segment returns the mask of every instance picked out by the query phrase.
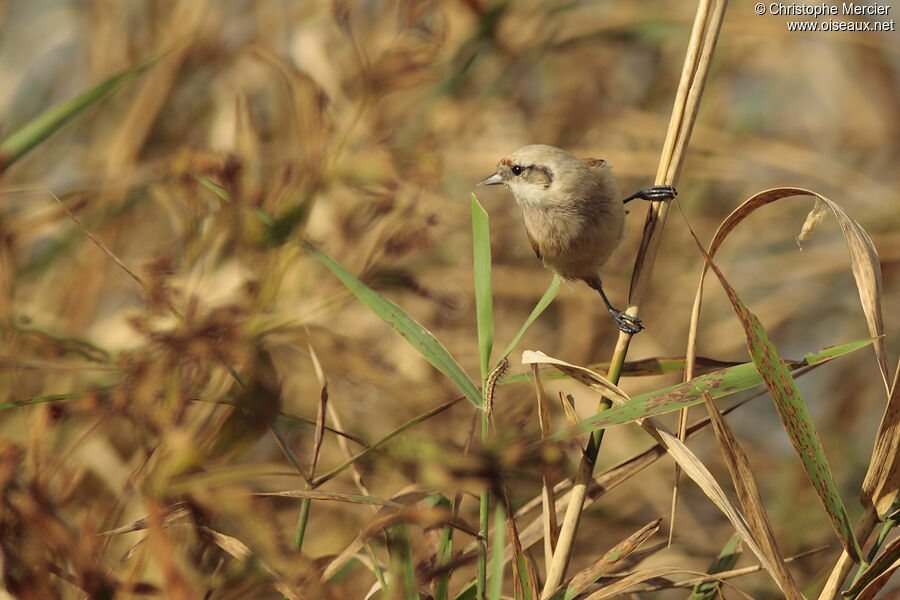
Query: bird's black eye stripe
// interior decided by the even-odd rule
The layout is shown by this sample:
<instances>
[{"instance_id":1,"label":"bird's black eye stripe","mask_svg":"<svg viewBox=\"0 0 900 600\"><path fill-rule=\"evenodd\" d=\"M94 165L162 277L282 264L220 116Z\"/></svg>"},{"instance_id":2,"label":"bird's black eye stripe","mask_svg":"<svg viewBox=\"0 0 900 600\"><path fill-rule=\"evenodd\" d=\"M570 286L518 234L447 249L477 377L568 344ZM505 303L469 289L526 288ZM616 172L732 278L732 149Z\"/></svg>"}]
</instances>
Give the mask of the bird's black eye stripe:
<instances>
[{"instance_id":1,"label":"bird's black eye stripe","mask_svg":"<svg viewBox=\"0 0 900 600\"><path fill-rule=\"evenodd\" d=\"M517 176L523 174L521 173L525 170L522 166L518 165L513 165L511 168L512 173Z\"/></svg>"}]
</instances>

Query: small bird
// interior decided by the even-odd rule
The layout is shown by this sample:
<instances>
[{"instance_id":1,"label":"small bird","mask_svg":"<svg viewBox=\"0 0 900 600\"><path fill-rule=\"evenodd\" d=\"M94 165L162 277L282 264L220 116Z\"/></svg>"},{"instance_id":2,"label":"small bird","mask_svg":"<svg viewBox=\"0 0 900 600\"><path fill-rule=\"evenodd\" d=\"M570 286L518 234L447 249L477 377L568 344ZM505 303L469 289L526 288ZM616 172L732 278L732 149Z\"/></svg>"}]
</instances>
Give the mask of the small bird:
<instances>
[{"instance_id":1,"label":"small bird","mask_svg":"<svg viewBox=\"0 0 900 600\"><path fill-rule=\"evenodd\" d=\"M545 266L568 280L582 280L599 293L619 329L632 335L643 329L641 320L613 307L602 288L599 272L624 236L625 203L636 198L648 200L664 200L674 198L677 193L672 186L654 186L643 189L623 199L607 162L601 159L579 159L565 151L549 145L527 145L501 159L495 172L476 185L506 185L523 211L526 233L535 253Z\"/></svg>"}]
</instances>

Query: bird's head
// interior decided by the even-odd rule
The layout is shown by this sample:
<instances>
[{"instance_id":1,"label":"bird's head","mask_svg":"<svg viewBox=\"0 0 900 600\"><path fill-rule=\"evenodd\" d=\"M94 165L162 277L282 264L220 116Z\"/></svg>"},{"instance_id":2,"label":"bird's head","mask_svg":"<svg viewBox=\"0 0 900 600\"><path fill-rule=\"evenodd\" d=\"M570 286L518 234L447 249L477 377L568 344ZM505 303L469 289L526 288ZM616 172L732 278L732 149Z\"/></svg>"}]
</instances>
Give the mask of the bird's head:
<instances>
[{"instance_id":1,"label":"bird's head","mask_svg":"<svg viewBox=\"0 0 900 600\"><path fill-rule=\"evenodd\" d=\"M546 145L531 145L520 148L500 161L495 173L481 181L477 185L505 185L512 193L519 204L527 206L545 206L559 202L560 195L581 182L588 185L591 181L590 171L587 164L567 152L555 147Z\"/></svg>"}]
</instances>

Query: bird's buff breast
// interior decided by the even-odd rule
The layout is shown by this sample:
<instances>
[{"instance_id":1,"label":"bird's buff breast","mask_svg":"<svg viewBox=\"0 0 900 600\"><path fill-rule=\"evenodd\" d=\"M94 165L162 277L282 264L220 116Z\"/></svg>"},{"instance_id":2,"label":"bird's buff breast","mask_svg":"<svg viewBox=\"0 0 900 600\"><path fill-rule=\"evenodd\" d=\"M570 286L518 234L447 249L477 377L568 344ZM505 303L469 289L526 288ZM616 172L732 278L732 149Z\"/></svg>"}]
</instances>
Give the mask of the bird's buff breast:
<instances>
[{"instance_id":1,"label":"bird's buff breast","mask_svg":"<svg viewBox=\"0 0 900 600\"><path fill-rule=\"evenodd\" d=\"M600 266L605 262L621 240L621 223L583 223L581 227L571 216L551 210L532 209L524 208L523 213L526 228L539 249L544 265L552 270L569 279L579 279L596 277ZM610 227L619 231L609 231Z\"/></svg>"}]
</instances>

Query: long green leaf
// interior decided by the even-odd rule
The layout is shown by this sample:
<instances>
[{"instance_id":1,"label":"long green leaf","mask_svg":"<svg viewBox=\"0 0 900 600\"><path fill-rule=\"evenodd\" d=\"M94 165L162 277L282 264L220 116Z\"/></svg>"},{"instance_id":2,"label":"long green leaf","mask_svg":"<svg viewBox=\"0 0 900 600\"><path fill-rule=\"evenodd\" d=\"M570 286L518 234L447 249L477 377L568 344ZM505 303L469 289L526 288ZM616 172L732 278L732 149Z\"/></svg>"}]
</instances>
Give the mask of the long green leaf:
<instances>
[{"instance_id":1,"label":"long green leaf","mask_svg":"<svg viewBox=\"0 0 900 600\"><path fill-rule=\"evenodd\" d=\"M504 536L506 516L502 503L498 502L495 508L491 557L490 576L489 584L487 595L487 600L500 600L503 580L504 562L503 558L504 548Z\"/></svg>"},{"instance_id":2,"label":"long green leaf","mask_svg":"<svg viewBox=\"0 0 900 600\"><path fill-rule=\"evenodd\" d=\"M88 108L96 104L118 88L134 79L154 65L161 57L155 56L133 67L110 78L88 91L72 99L46 111L0 141L0 174L35 147L61 128L69 121Z\"/></svg>"},{"instance_id":3,"label":"long green leaf","mask_svg":"<svg viewBox=\"0 0 900 600\"><path fill-rule=\"evenodd\" d=\"M482 381L487 377L490 363L490 355L492 350L494 334L491 275L491 254L489 224L489 219L487 213L477 200L476 196L471 194L471 203L473 238L473 258L474 286L477 322L478 340Z\"/></svg>"},{"instance_id":4,"label":"long green leaf","mask_svg":"<svg viewBox=\"0 0 900 600\"><path fill-rule=\"evenodd\" d=\"M445 565L452 555L453 527L446 525L442 531L436 555L437 564L439 567ZM435 585L434 600L447 600L449 591L449 581L452 571L448 570L439 577ZM442 495L437 495L429 498L427 501L430 507L446 510L450 515L452 512L452 504L447 498Z\"/></svg>"},{"instance_id":5,"label":"long green leaf","mask_svg":"<svg viewBox=\"0 0 900 600\"><path fill-rule=\"evenodd\" d=\"M475 600L477 596L477 589L476 582L472 580L455 596L453 600Z\"/></svg>"},{"instance_id":6,"label":"long green leaf","mask_svg":"<svg viewBox=\"0 0 900 600\"><path fill-rule=\"evenodd\" d=\"M499 358L497 364L509 355L518 343L526 331L536 319L549 305L558 293L561 279L559 275L555 274L551 283L519 331Z\"/></svg>"},{"instance_id":7,"label":"long green leaf","mask_svg":"<svg viewBox=\"0 0 900 600\"><path fill-rule=\"evenodd\" d=\"M424 358L453 381L468 400L478 408L483 408L481 393L475 385L445 347L425 328L409 316L398 306L364 284L347 270L307 242L304 247L314 256L332 271L357 298L378 316L393 326L395 330L417 349Z\"/></svg>"},{"instance_id":8,"label":"long green leaf","mask_svg":"<svg viewBox=\"0 0 900 600\"><path fill-rule=\"evenodd\" d=\"M713 399L725 397L763 383L764 379L754 363L746 363L698 377L688 382L671 386L663 389L636 396L627 402L586 419L572 427L552 435L547 439L558 440L582 433L604 429L614 425L636 421L645 418L670 412L702 403L704 393L708 393ZM869 338L827 348L815 354L808 354L805 359L786 368L794 370L804 366L815 365L869 346L873 341Z\"/></svg>"}]
</instances>

